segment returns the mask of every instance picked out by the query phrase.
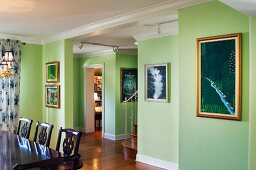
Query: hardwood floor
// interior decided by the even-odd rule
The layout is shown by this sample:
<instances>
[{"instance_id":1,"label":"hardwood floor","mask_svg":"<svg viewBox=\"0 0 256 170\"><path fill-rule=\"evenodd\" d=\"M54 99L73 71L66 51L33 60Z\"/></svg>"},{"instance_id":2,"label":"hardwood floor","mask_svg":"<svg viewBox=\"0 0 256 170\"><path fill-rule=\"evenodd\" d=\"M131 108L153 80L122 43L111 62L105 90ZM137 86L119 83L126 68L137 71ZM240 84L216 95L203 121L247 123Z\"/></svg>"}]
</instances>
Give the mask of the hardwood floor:
<instances>
[{"instance_id":1,"label":"hardwood floor","mask_svg":"<svg viewBox=\"0 0 256 170\"><path fill-rule=\"evenodd\" d=\"M133 160L124 160L122 150L122 141L114 141L106 139L101 138L101 133L102 132L98 131L96 133L88 134L83 134L80 145L79 152L83 161L84 165L82 169L85 170L96 170L100 169L107 170L117 170L115 169L122 170L160 170L160 168L137 162Z\"/></svg>"}]
</instances>

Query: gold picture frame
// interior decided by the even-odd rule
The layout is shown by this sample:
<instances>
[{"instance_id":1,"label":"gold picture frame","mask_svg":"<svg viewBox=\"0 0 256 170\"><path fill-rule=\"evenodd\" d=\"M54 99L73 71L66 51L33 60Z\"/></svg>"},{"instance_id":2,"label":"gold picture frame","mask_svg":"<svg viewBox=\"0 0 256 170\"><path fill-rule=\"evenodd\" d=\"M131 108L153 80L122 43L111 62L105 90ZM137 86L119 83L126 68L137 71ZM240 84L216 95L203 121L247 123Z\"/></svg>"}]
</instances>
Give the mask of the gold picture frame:
<instances>
[{"instance_id":1,"label":"gold picture frame","mask_svg":"<svg viewBox=\"0 0 256 170\"><path fill-rule=\"evenodd\" d=\"M51 83L55 83L59 82L59 61L53 61L55 62L50 62L46 63L46 82Z\"/></svg>"},{"instance_id":2,"label":"gold picture frame","mask_svg":"<svg viewBox=\"0 0 256 170\"><path fill-rule=\"evenodd\" d=\"M201 38L197 38L197 110L196 112L198 117L203 117L223 119L236 120L241 120L241 33L232 34Z\"/></svg>"},{"instance_id":3,"label":"gold picture frame","mask_svg":"<svg viewBox=\"0 0 256 170\"><path fill-rule=\"evenodd\" d=\"M46 107L55 108L60 108L60 85L45 85L45 99Z\"/></svg>"}]
</instances>

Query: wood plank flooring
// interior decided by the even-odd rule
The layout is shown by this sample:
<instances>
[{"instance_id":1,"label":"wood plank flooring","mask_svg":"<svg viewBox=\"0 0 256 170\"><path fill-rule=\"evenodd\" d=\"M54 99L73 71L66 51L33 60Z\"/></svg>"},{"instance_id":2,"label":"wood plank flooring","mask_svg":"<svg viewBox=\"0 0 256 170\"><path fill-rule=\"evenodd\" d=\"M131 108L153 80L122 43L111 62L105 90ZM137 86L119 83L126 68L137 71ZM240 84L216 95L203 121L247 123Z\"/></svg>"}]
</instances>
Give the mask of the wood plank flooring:
<instances>
[{"instance_id":1,"label":"wood plank flooring","mask_svg":"<svg viewBox=\"0 0 256 170\"><path fill-rule=\"evenodd\" d=\"M79 152L83 161L84 165L82 169L83 170L100 170L98 169L107 170L160 170L160 168L137 162L133 160L124 160L122 152L122 146L121 141L114 141L102 138L101 136L101 132L97 131L96 133L88 134L83 134L80 145Z\"/></svg>"}]
</instances>

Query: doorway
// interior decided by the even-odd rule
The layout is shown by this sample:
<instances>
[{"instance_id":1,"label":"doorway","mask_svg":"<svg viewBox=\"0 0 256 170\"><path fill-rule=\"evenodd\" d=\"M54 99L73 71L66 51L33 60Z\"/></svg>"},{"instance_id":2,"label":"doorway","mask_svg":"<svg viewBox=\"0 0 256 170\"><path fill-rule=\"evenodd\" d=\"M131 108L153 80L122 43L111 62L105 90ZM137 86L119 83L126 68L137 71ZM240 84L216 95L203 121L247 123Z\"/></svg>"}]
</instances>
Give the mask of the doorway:
<instances>
[{"instance_id":1,"label":"doorway","mask_svg":"<svg viewBox=\"0 0 256 170\"><path fill-rule=\"evenodd\" d=\"M85 132L88 133L93 133L95 132L104 134L104 82L104 65L96 64L98 65L93 65L85 67L85 79L84 77L85 83L85 92L84 96L85 102L85 108L84 113L85 121Z\"/></svg>"}]
</instances>

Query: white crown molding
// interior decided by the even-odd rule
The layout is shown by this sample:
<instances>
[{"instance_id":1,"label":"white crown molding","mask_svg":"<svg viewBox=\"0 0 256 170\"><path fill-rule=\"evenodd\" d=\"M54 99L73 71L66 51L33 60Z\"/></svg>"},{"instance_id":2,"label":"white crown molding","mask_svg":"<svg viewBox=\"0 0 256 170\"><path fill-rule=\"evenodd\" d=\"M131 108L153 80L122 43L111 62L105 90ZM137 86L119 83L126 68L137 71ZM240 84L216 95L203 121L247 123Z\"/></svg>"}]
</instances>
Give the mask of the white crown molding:
<instances>
[{"instance_id":1,"label":"white crown molding","mask_svg":"<svg viewBox=\"0 0 256 170\"><path fill-rule=\"evenodd\" d=\"M176 21L174 25L173 23L171 27L166 27L168 28L161 29L161 33L158 33L156 29L156 31L148 32L141 34L133 35L133 37L137 40L135 41L140 41L150 39L158 38L171 35L175 35L178 34L179 30L178 29L178 21Z\"/></svg>"},{"instance_id":2,"label":"white crown molding","mask_svg":"<svg viewBox=\"0 0 256 170\"><path fill-rule=\"evenodd\" d=\"M157 34L159 33L152 33L144 34L133 36L137 41L141 41L145 40L158 38L166 36L174 35L178 34L178 30L177 32L172 32Z\"/></svg>"},{"instance_id":3,"label":"white crown molding","mask_svg":"<svg viewBox=\"0 0 256 170\"><path fill-rule=\"evenodd\" d=\"M67 39L76 37L82 35L91 33L97 31L101 30L108 29L125 24L140 20L141 19L148 16L164 13L171 10L177 10L177 9L186 7L201 3L206 2L206 0L198 0L192 3L187 1L188 0L182 0L175 2L171 1L167 1L137 10L133 11L120 15L89 24L76 28L48 37L44 39L44 43L47 43L60 40L63 39Z\"/></svg>"},{"instance_id":4,"label":"white crown molding","mask_svg":"<svg viewBox=\"0 0 256 170\"><path fill-rule=\"evenodd\" d=\"M136 161L140 162L154 166L170 170L177 170L179 169L178 164L167 161L162 160L147 156L139 154L137 154L136 157Z\"/></svg>"},{"instance_id":5,"label":"white crown molding","mask_svg":"<svg viewBox=\"0 0 256 170\"><path fill-rule=\"evenodd\" d=\"M4 39L8 39L19 40L19 41L31 44L42 44L42 40L38 38L29 36L21 36L17 35L5 34L0 34L0 38Z\"/></svg>"},{"instance_id":6,"label":"white crown molding","mask_svg":"<svg viewBox=\"0 0 256 170\"><path fill-rule=\"evenodd\" d=\"M79 36L89 34L97 31L114 28L114 27L133 22L140 20L143 18L159 14L163 14L171 11L175 12L176 10L198 4L204 3L209 1L211 0L198 0L192 3L190 1L184 0L180 0L176 2L171 1L167 1L133 11L113 17L99 21L89 24L76 28L47 37L41 38L42 37L30 36L24 36L5 34L0 34L0 38L11 39L16 39L27 43L36 44L43 44L52 42L60 40L73 38ZM144 39L156 37L158 36L146 36L141 38L137 35L138 39ZM171 33L174 34L176 33Z\"/></svg>"},{"instance_id":7,"label":"white crown molding","mask_svg":"<svg viewBox=\"0 0 256 170\"><path fill-rule=\"evenodd\" d=\"M110 55L115 53L112 49L111 50L107 50L94 52L86 53L73 53L75 54L74 57L77 58L84 58L93 57L101 55Z\"/></svg>"}]
</instances>

